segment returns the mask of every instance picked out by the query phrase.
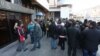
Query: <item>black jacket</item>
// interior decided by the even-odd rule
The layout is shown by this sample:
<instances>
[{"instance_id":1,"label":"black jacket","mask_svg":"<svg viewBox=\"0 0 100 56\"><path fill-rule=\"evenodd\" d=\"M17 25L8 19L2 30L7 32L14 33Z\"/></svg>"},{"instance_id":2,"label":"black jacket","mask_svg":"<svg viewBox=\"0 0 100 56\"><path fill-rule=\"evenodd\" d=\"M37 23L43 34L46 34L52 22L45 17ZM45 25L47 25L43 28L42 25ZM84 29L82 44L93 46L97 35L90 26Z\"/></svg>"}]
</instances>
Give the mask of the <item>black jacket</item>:
<instances>
[{"instance_id":1,"label":"black jacket","mask_svg":"<svg viewBox=\"0 0 100 56\"><path fill-rule=\"evenodd\" d=\"M98 49L98 45L100 42L100 31L96 29L88 29L90 30L86 30L82 32L83 45L83 49L84 48L90 51L97 51Z\"/></svg>"},{"instance_id":2,"label":"black jacket","mask_svg":"<svg viewBox=\"0 0 100 56\"><path fill-rule=\"evenodd\" d=\"M66 28L65 27L61 25L57 25L56 28L56 30L55 31L57 36L59 37L61 35L62 36L66 36Z\"/></svg>"},{"instance_id":3,"label":"black jacket","mask_svg":"<svg viewBox=\"0 0 100 56\"><path fill-rule=\"evenodd\" d=\"M55 38L56 38L55 34L56 36L56 26L54 22L53 21L49 27L49 33L50 37Z\"/></svg>"},{"instance_id":4,"label":"black jacket","mask_svg":"<svg viewBox=\"0 0 100 56\"><path fill-rule=\"evenodd\" d=\"M76 48L78 45L78 43L79 39L78 41L80 34L80 30L78 28L74 27L69 27L67 31L68 39L68 45L73 48Z\"/></svg>"}]
</instances>

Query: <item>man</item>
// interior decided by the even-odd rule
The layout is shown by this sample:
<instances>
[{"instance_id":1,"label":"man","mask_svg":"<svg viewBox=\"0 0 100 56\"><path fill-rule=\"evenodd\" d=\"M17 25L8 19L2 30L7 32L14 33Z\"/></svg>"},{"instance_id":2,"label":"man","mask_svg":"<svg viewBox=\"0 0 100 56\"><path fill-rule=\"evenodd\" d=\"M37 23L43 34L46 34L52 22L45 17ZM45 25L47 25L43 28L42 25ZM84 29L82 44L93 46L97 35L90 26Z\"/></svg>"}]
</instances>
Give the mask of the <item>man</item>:
<instances>
[{"instance_id":1,"label":"man","mask_svg":"<svg viewBox=\"0 0 100 56\"><path fill-rule=\"evenodd\" d=\"M57 40L56 33L55 29L56 31L56 26L54 22L52 21L50 26L49 27L49 31L50 35L49 35L51 38L51 47L52 49L56 49L57 47Z\"/></svg>"},{"instance_id":2,"label":"man","mask_svg":"<svg viewBox=\"0 0 100 56\"><path fill-rule=\"evenodd\" d=\"M42 37L42 30L39 24L37 19L35 19L34 24L35 24L34 28L34 32L32 34L34 38L34 43L33 41L34 44L32 49L30 50L32 51L36 49L36 48L40 48L41 47L40 40Z\"/></svg>"},{"instance_id":3,"label":"man","mask_svg":"<svg viewBox=\"0 0 100 56\"><path fill-rule=\"evenodd\" d=\"M69 22L70 23L70 27L67 29L68 41L68 56L71 56L72 51L73 52L72 56L76 56L76 49L78 45L78 40L80 33L79 29L75 27L75 22L72 18Z\"/></svg>"},{"instance_id":4,"label":"man","mask_svg":"<svg viewBox=\"0 0 100 56\"><path fill-rule=\"evenodd\" d=\"M98 49L98 45L100 42L100 31L96 29L96 22L92 21L91 23L90 21L90 24L89 28L91 28L82 32L82 38L83 36L82 40L83 38L83 44L84 42L83 47L83 56L96 56L96 53Z\"/></svg>"},{"instance_id":5,"label":"man","mask_svg":"<svg viewBox=\"0 0 100 56\"><path fill-rule=\"evenodd\" d=\"M28 28L28 32L31 38L31 42L33 45L34 39L34 35L31 33L34 33L35 28L35 24L31 21L28 25L27 30Z\"/></svg>"},{"instance_id":6,"label":"man","mask_svg":"<svg viewBox=\"0 0 100 56\"><path fill-rule=\"evenodd\" d=\"M61 48L61 50L65 50L65 46L66 36L66 30L65 25L60 18L57 23L56 30L57 37L59 38L58 44Z\"/></svg>"}]
</instances>

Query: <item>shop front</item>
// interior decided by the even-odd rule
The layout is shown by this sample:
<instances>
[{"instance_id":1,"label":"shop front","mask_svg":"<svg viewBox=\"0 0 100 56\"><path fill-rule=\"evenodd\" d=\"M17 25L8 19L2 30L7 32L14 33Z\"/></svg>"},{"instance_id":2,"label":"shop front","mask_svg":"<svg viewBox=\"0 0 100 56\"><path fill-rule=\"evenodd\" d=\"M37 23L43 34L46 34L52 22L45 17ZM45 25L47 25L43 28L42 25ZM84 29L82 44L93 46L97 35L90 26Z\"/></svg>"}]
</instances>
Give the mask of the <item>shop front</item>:
<instances>
[{"instance_id":1,"label":"shop front","mask_svg":"<svg viewBox=\"0 0 100 56\"><path fill-rule=\"evenodd\" d=\"M20 13L13 12L5 11L0 10L0 47L2 47L9 44L10 43L15 41L19 38L18 37L15 30L14 29L15 22L18 20L22 20L24 24L25 28L26 28L27 25L31 19L30 20L30 15L28 15Z\"/></svg>"},{"instance_id":2,"label":"shop front","mask_svg":"<svg viewBox=\"0 0 100 56\"><path fill-rule=\"evenodd\" d=\"M23 14L21 15L24 26L24 31L27 32L27 25L30 23L31 19L31 15L29 14Z\"/></svg>"}]
</instances>

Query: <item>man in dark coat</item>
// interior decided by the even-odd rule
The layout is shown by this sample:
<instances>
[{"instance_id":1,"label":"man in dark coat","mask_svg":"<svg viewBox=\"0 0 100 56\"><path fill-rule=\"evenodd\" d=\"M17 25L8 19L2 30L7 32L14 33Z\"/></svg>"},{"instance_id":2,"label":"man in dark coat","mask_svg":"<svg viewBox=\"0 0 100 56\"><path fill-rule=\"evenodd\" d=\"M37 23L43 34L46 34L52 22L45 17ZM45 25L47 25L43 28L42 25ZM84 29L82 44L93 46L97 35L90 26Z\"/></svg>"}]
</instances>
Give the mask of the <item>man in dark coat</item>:
<instances>
[{"instance_id":1,"label":"man in dark coat","mask_svg":"<svg viewBox=\"0 0 100 56\"><path fill-rule=\"evenodd\" d=\"M32 49L30 50L32 51L36 49L36 48L40 48L41 46L40 39L41 41L42 35L42 30L39 24L37 19L35 19L35 22L34 20L32 24L35 26L30 26L29 29L32 28L30 31L33 31L30 33L31 37L32 44L34 44Z\"/></svg>"},{"instance_id":2,"label":"man in dark coat","mask_svg":"<svg viewBox=\"0 0 100 56\"><path fill-rule=\"evenodd\" d=\"M100 22L98 22L97 25L97 29L99 29L100 31Z\"/></svg>"},{"instance_id":3,"label":"man in dark coat","mask_svg":"<svg viewBox=\"0 0 100 56\"><path fill-rule=\"evenodd\" d=\"M76 50L78 43L78 38L80 34L79 33L79 29L75 27L75 21L74 20L70 20L70 25L72 25L68 28L67 32L68 38L68 56L71 56L71 52L73 52L72 56L76 56Z\"/></svg>"},{"instance_id":4,"label":"man in dark coat","mask_svg":"<svg viewBox=\"0 0 100 56\"><path fill-rule=\"evenodd\" d=\"M57 42L56 31L55 33L56 29L56 26L54 22L53 21L49 27L49 31L50 35L49 35L51 38L51 47L52 49L56 49L57 47Z\"/></svg>"},{"instance_id":5,"label":"man in dark coat","mask_svg":"<svg viewBox=\"0 0 100 56\"><path fill-rule=\"evenodd\" d=\"M96 29L96 22L91 22L90 25L90 29L86 30L82 32L82 38L83 36L82 40L83 38L83 44L84 42L83 46L84 50L83 51L83 56L89 56L87 55L92 56L96 56L96 53L98 49L98 45L100 42L100 31Z\"/></svg>"}]
</instances>

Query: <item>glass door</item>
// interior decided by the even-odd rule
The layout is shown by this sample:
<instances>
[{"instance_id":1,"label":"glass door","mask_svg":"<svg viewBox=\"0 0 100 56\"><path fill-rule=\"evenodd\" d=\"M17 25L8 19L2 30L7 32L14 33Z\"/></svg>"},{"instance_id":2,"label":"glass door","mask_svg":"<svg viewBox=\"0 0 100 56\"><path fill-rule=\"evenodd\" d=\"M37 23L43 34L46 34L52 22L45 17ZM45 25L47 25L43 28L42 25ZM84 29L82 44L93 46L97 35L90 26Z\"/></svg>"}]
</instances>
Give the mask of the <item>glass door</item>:
<instances>
[{"instance_id":1,"label":"glass door","mask_svg":"<svg viewBox=\"0 0 100 56\"><path fill-rule=\"evenodd\" d=\"M6 16L6 12L4 11L0 11L0 46L2 46L9 42L10 40L10 35L9 31L8 22Z\"/></svg>"}]
</instances>

